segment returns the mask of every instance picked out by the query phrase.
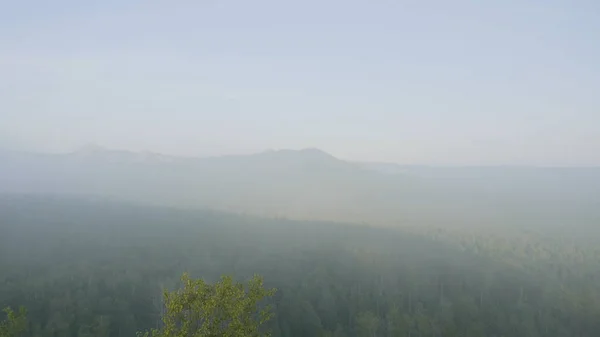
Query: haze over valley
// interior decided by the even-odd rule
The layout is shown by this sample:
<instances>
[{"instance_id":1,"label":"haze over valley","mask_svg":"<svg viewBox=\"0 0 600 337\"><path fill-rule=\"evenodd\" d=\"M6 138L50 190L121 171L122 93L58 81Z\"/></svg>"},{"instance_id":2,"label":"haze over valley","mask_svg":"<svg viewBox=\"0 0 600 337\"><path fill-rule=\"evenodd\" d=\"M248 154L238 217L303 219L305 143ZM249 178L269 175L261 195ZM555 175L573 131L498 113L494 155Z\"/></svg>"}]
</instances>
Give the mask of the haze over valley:
<instances>
[{"instance_id":1,"label":"haze over valley","mask_svg":"<svg viewBox=\"0 0 600 337\"><path fill-rule=\"evenodd\" d=\"M595 224L600 218L600 169L592 167L441 167L389 165L343 161L316 148L297 150L272 150L250 155L236 155L200 158L181 157L105 149L97 146L89 146L68 154L41 154L4 151L0 156L0 193L63 194L73 196L107 197L142 203L183 208L213 209L273 217L285 217L293 219L321 219L389 226L405 226L426 225L430 226L519 227L567 227L575 221L580 225Z\"/></svg>"},{"instance_id":2,"label":"haze over valley","mask_svg":"<svg viewBox=\"0 0 600 337\"><path fill-rule=\"evenodd\" d=\"M32 0L0 2L0 310L0 337L600 337L600 2L596 1L470 0L379 1L317 0L119 1Z\"/></svg>"}]
</instances>

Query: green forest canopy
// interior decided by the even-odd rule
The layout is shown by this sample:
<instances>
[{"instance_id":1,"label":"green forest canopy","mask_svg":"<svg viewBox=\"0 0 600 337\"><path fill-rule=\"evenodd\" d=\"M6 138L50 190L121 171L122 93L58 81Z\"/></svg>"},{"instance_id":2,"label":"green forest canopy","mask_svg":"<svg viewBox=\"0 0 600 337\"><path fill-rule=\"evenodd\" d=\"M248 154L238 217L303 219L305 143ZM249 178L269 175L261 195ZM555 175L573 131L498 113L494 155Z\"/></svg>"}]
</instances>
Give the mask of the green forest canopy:
<instances>
[{"instance_id":1,"label":"green forest canopy","mask_svg":"<svg viewBox=\"0 0 600 337\"><path fill-rule=\"evenodd\" d=\"M248 336L262 336L260 327L272 317L270 307L258 308L258 304L262 299L275 293L275 289L267 290L263 289L263 280L257 274L251 279L246 288L243 283L234 282L230 276L223 276L220 281L213 285L208 284L200 279L194 281L185 273L182 278L183 289L170 292L165 290L164 295L164 309L161 327L144 333L138 333L138 337L169 337L188 336L205 337L218 336L225 337ZM26 309L22 307L17 314L10 308L4 309L7 316L5 321L0 323L0 337L19 337L27 331Z\"/></svg>"},{"instance_id":2,"label":"green forest canopy","mask_svg":"<svg viewBox=\"0 0 600 337\"><path fill-rule=\"evenodd\" d=\"M589 231L585 237L567 232L535 231L525 228L521 231L466 232L441 228L385 229L331 223L269 219L206 211L186 211L95 201L24 197L0 199L0 306L27 307L28 321L23 337L94 336L134 336L137 332L163 328L170 301L164 299L163 288L173 292L181 291L179 276L187 270L192 278L215 286L225 273L233 276L227 282L250 279L257 273L263 276L265 289L278 288L259 305L259 311L269 305L274 316L263 327L275 336L596 336L600 328L600 250L597 246L597 232Z\"/></svg>"}]
</instances>

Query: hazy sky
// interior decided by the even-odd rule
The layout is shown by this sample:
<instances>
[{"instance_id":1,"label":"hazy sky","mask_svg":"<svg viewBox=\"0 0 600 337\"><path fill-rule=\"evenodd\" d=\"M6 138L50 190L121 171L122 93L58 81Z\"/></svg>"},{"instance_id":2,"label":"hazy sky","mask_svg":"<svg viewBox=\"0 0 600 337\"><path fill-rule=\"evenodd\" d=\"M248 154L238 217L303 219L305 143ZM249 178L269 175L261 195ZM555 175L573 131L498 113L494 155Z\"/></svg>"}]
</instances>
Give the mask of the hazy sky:
<instances>
[{"instance_id":1,"label":"hazy sky","mask_svg":"<svg viewBox=\"0 0 600 337\"><path fill-rule=\"evenodd\" d=\"M22 0L0 2L0 147L44 151L70 151L89 142L112 148L190 155L257 152L270 148L318 147L341 158L431 164L600 165L600 1L578 1L529 0L451 1L352 0L252 1L203 0L139 1Z\"/></svg>"}]
</instances>

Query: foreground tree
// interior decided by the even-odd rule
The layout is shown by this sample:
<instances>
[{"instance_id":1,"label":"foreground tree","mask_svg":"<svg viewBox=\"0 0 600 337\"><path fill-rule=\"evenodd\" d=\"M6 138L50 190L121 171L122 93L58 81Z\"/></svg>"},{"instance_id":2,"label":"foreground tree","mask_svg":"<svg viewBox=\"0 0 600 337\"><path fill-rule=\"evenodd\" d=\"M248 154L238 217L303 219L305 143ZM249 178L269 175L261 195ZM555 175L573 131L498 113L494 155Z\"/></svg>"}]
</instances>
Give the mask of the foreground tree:
<instances>
[{"instance_id":1,"label":"foreground tree","mask_svg":"<svg viewBox=\"0 0 600 337\"><path fill-rule=\"evenodd\" d=\"M0 337L17 337L26 331L27 326L26 311L22 306L18 313L9 308L3 309L6 314L7 318L5 321L0 322Z\"/></svg>"},{"instance_id":2,"label":"foreground tree","mask_svg":"<svg viewBox=\"0 0 600 337\"><path fill-rule=\"evenodd\" d=\"M356 319L357 329L361 336L370 337L375 337L380 326L380 319L373 313L369 311L365 311L358 314Z\"/></svg>"},{"instance_id":3,"label":"foreground tree","mask_svg":"<svg viewBox=\"0 0 600 337\"><path fill-rule=\"evenodd\" d=\"M144 334L144 337L249 337L267 336L270 334L261 332L261 326L267 322L272 316L270 306L259 306L262 300L273 295L276 289L264 289L262 278L256 275L246 285L236 282L229 276L222 277L220 281L213 285L208 284L201 279L195 280L184 274L182 278L183 288L172 292L164 292L165 311L162 328Z\"/></svg>"}]
</instances>

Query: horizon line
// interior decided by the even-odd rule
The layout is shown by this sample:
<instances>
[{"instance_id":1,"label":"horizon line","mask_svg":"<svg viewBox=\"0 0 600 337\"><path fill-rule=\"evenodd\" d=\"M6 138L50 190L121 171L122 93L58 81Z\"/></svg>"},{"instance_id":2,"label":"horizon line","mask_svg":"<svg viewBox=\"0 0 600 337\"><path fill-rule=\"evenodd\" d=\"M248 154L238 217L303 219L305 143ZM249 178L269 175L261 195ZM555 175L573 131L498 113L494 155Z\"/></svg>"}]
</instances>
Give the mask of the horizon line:
<instances>
[{"instance_id":1,"label":"horizon line","mask_svg":"<svg viewBox=\"0 0 600 337\"><path fill-rule=\"evenodd\" d=\"M374 161L349 159L341 158L329 152L323 150L317 147L287 148L268 148L264 150L247 153L231 153L215 155L190 155L170 154L148 150L142 150L138 151L129 149L117 148L111 148L91 143L69 151L49 151L31 150L11 149L0 146L0 151L5 152L34 154L41 155L72 155L81 152L87 148L95 151L116 152L135 154L148 154L174 158L187 159L205 159L229 157L249 157L268 153L279 152L291 152L318 151L335 159L346 162L359 165L384 165L395 166L405 168L511 168L524 168L573 169L600 169L600 165L546 165L524 164L438 164L416 163L402 163L390 161Z\"/></svg>"}]
</instances>

